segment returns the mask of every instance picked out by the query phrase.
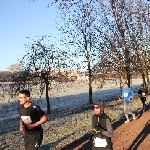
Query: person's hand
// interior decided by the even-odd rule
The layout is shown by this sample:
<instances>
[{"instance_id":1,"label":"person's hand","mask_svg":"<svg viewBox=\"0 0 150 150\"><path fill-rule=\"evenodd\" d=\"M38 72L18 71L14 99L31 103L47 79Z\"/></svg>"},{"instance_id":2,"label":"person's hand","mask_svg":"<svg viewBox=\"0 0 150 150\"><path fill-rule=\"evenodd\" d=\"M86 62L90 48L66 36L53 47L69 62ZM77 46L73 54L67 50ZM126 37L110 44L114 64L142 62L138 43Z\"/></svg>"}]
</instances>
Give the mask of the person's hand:
<instances>
[{"instance_id":1,"label":"person's hand","mask_svg":"<svg viewBox=\"0 0 150 150\"><path fill-rule=\"evenodd\" d=\"M132 99L130 98L126 98L130 101Z\"/></svg>"},{"instance_id":2,"label":"person's hand","mask_svg":"<svg viewBox=\"0 0 150 150\"><path fill-rule=\"evenodd\" d=\"M33 129L35 126L35 124L28 124L27 127L29 129Z\"/></svg>"},{"instance_id":3,"label":"person's hand","mask_svg":"<svg viewBox=\"0 0 150 150\"><path fill-rule=\"evenodd\" d=\"M96 124L95 127L96 130L102 132L104 131L102 127L100 126L102 125Z\"/></svg>"},{"instance_id":4,"label":"person's hand","mask_svg":"<svg viewBox=\"0 0 150 150\"><path fill-rule=\"evenodd\" d=\"M24 130L24 126L21 126L20 128L20 132L23 132Z\"/></svg>"},{"instance_id":5,"label":"person's hand","mask_svg":"<svg viewBox=\"0 0 150 150\"><path fill-rule=\"evenodd\" d=\"M119 96L119 101L123 99L121 98L123 97Z\"/></svg>"},{"instance_id":6,"label":"person's hand","mask_svg":"<svg viewBox=\"0 0 150 150\"><path fill-rule=\"evenodd\" d=\"M88 137L89 140L93 140L93 134L90 134Z\"/></svg>"}]
</instances>

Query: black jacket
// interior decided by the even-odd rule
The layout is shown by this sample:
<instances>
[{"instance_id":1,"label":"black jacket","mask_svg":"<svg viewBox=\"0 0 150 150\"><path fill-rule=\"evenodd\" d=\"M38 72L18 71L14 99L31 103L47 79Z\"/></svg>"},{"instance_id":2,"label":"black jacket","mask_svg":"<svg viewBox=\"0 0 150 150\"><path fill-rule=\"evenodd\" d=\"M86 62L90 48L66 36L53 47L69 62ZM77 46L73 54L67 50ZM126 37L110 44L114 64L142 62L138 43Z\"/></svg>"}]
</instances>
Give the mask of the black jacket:
<instances>
[{"instance_id":1,"label":"black jacket","mask_svg":"<svg viewBox=\"0 0 150 150\"><path fill-rule=\"evenodd\" d=\"M101 137L107 137L105 138L109 137L112 137L113 131L113 130L110 119L105 113L103 113L99 115L93 115L92 120L92 132L94 136Z\"/></svg>"},{"instance_id":2,"label":"black jacket","mask_svg":"<svg viewBox=\"0 0 150 150\"><path fill-rule=\"evenodd\" d=\"M149 91L145 88L141 88L138 92L139 95L140 93L140 99L142 100L144 99L147 100L145 99L148 92Z\"/></svg>"},{"instance_id":3,"label":"black jacket","mask_svg":"<svg viewBox=\"0 0 150 150\"><path fill-rule=\"evenodd\" d=\"M100 106L101 111L100 114L96 115L95 113L92 117L92 130L93 138L97 137L104 138L107 140L108 146L112 146L111 138L113 134L113 128L111 123L111 119L104 113L104 109L105 105L103 101L99 100L101 101L97 101L94 105L96 105Z\"/></svg>"}]
</instances>

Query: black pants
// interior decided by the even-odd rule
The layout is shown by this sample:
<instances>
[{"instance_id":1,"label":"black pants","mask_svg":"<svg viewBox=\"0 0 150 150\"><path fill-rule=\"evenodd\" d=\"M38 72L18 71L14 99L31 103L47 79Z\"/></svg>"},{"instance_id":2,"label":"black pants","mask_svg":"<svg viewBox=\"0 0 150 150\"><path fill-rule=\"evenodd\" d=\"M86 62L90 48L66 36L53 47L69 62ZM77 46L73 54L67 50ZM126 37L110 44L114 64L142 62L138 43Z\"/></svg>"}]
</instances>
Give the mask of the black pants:
<instances>
[{"instance_id":1,"label":"black pants","mask_svg":"<svg viewBox=\"0 0 150 150\"><path fill-rule=\"evenodd\" d=\"M33 132L31 133L25 132L24 140L25 144L25 150L37 150L39 149L35 147L35 145L37 142L41 145L43 137L43 130L42 130L38 132Z\"/></svg>"},{"instance_id":2,"label":"black pants","mask_svg":"<svg viewBox=\"0 0 150 150\"><path fill-rule=\"evenodd\" d=\"M145 101L146 103L146 97L145 97L141 98L141 99L143 106L142 110L143 108L144 112L146 110L146 106Z\"/></svg>"}]
</instances>

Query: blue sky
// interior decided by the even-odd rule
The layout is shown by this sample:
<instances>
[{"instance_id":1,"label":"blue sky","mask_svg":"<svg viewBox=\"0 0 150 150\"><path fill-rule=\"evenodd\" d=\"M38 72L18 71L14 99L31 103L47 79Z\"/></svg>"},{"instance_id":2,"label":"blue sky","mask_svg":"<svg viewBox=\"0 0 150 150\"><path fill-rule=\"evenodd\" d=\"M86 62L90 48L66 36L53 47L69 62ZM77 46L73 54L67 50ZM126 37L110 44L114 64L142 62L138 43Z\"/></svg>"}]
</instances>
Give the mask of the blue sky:
<instances>
[{"instance_id":1,"label":"blue sky","mask_svg":"<svg viewBox=\"0 0 150 150\"><path fill-rule=\"evenodd\" d=\"M45 0L38 0L34 2L30 2L29 0L1 0L0 3L0 23L1 21L0 28L0 71L2 71L7 70L7 69L10 65L18 62L19 61L16 61L21 59L25 53L26 48L25 50L24 44L26 44L31 41L25 37L31 37L29 38L34 39L39 36L52 34L52 36L57 36L57 31L55 27L55 20L57 17L57 9L53 7L47 8L46 9L47 4L51 1Z\"/></svg>"}]
</instances>

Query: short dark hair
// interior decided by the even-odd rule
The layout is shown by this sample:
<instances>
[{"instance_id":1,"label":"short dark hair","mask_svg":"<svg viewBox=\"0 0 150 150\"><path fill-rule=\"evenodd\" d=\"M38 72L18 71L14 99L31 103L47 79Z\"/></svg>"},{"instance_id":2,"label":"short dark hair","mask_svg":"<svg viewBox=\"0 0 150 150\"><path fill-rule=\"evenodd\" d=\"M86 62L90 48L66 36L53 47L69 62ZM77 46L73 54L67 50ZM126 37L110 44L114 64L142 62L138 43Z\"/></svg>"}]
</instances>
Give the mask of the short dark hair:
<instances>
[{"instance_id":1,"label":"short dark hair","mask_svg":"<svg viewBox=\"0 0 150 150\"><path fill-rule=\"evenodd\" d=\"M126 83L125 81L123 85L126 84L128 85L127 81Z\"/></svg>"},{"instance_id":2,"label":"short dark hair","mask_svg":"<svg viewBox=\"0 0 150 150\"><path fill-rule=\"evenodd\" d=\"M30 91L28 90L23 90L19 91L20 94L24 94L28 97L30 97Z\"/></svg>"}]
</instances>

